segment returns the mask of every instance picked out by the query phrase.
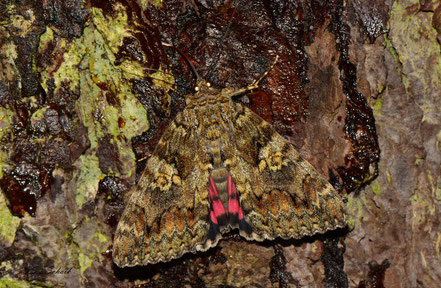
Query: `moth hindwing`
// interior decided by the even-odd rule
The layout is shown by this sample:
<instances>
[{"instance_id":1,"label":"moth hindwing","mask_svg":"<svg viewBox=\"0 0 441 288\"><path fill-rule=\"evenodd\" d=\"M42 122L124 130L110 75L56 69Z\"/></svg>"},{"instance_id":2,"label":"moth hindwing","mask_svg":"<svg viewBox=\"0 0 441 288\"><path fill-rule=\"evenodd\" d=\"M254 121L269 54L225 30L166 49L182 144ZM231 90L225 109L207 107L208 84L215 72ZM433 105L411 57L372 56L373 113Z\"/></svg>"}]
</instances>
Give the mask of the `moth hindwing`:
<instances>
[{"instance_id":1,"label":"moth hindwing","mask_svg":"<svg viewBox=\"0 0 441 288\"><path fill-rule=\"evenodd\" d=\"M204 251L217 244L222 234L233 228L238 228L240 235L247 239L260 241L277 237L286 238L299 238L346 226L346 214L343 202L337 192L307 161L303 160L295 149L265 121L249 109L232 101L231 97L256 88L260 80L267 74L269 70L259 79L243 89L228 88L221 90L214 89L204 80L198 80L199 90L194 94L185 96L187 105L166 130L148 161L144 172L134 190L117 227L113 248L113 261L120 267L152 264L177 258L188 252Z\"/></svg>"}]
</instances>

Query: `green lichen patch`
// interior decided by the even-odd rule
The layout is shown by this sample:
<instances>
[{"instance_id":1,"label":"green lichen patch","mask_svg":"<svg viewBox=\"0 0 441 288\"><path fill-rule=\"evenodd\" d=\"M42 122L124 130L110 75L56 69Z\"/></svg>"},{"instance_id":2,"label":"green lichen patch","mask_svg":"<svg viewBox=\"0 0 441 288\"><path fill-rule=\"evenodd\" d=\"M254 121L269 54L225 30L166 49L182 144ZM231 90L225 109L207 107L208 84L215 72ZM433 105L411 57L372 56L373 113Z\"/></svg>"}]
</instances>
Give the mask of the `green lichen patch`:
<instances>
[{"instance_id":1,"label":"green lichen patch","mask_svg":"<svg viewBox=\"0 0 441 288\"><path fill-rule=\"evenodd\" d=\"M435 215L436 209L435 203L434 203L432 198L433 196L431 192L427 188L427 190L421 187L421 189L419 189L410 197L411 203L412 215L412 219L411 221L413 225L424 225L429 219Z\"/></svg>"},{"instance_id":2,"label":"green lichen patch","mask_svg":"<svg viewBox=\"0 0 441 288\"><path fill-rule=\"evenodd\" d=\"M441 243L441 234L439 231L437 234L437 238L435 242L435 249L437 257L437 259L440 263L441 261L440 249Z\"/></svg>"},{"instance_id":3,"label":"green lichen patch","mask_svg":"<svg viewBox=\"0 0 441 288\"><path fill-rule=\"evenodd\" d=\"M373 110L374 116L380 116L381 110L383 104L383 100L382 97L380 97L374 100L371 100L371 103L370 103Z\"/></svg>"},{"instance_id":4,"label":"green lichen patch","mask_svg":"<svg viewBox=\"0 0 441 288\"><path fill-rule=\"evenodd\" d=\"M438 99L439 95L439 87L441 87L441 66L440 47L436 37L438 33L432 24L434 13L426 11L423 13L419 11L420 6L420 2L416 0L409 0L405 1L394 1L391 11L389 23L390 29L389 37L400 63L402 64L402 73L405 77L404 84L408 93L417 99L416 102L423 112L423 122L427 122L431 124L437 124L441 110Z\"/></svg>"},{"instance_id":5,"label":"green lichen patch","mask_svg":"<svg viewBox=\"0 0 441 288\"><path fill-rule=\"evenodd\" d=\"M91 217L88 222L83 221L81 225L77 230L76 236L79 242L78 251L78 262L80 275L84 279L86 270L91 269L96 269L94 263L103 261L103 254L106 250L109 244L110 239L105 233L103 228L96 217Z\"/></svg>"},{"instance_id":6,"label":"green lichen patch","mask_svg":"<svg viewBox=\"0 0 441 288\"><path fill-rule=\"evenodd\" d=\"M11 128L12 130L12 124L14 113L11 109L2 107L0 107L0 140L1 142L6 141L8 141L7 137L12 137ZM2 162L1 158L0 162Z\"/></svg>"},{"instance_id":7,"label":"green lichen patch","mask_svg":"<svg viewBox=\"0 0 441 288\"><path fill-rule=\"evenodd\" d=\"M153 82L155 86L160 87L164 90L167 91L174 86L175 82L174 76L161 70L159 70L154 73L153 73L149 76L152 78L152 82Z\"/></svg>"},{"instance_id":8,"label":"green lichen patch","mask_svg":"<svg viewBox=\"0 0 441 288\"><path fill-rule=\"evenodd\" d=\"M21 221L20 218L16 217L11 214L9 209L7 206L6 200L2 192L0 192L0 243L4 246L9 247L14 242L16 232Z\"/></svg>"},{"instance_id":9,"label":"green lichen patch","mask_svg":"<svg viewBox=\"0 0 441 288\"><path fill-rule=\"evenodd\" d=\"M131 138L149 129L146 110L132 92L132 82L136 79L148 77L149 70L144 67L143 62L126 57L117 60L117 54L124 43L124 39L131 38L137 33L136 28L129 20L131 11L119 3L112 6L112 13L106 13L96 6L90 9L90 19L83 31L82 36L70 42L55 35L49 27L40 39L39 52L49 54L55 59L48 67L41 72L43 89L48 90L50 81L55 84L55 94L66 88L66 83L69 83L69 90L81 92L79 98L75 103L75 108L83 125L87 127L90 144L90 153L98 154L100 140L110 136L114 139L110 142L118 151L112 162L121 169L105 169L106 173L125 178L132 177L135 167L135 156L131 148ZM174 85L174 78L170 75L160 71L151 76L155 84L167 90ZM79 202L83 204L82 198L78 197ZM57 46L49 50L53 43Z\"/></svg>"},{"instance_id":10,"label":"green lichen patch","mask_svg":"<svg viewBox=\"0 0 441 288\"><path fill-rule=\"evenodd\" d=\"M145 9L146 8L150 5L154 5L155 6L159 9L161 8L163 0L142 0L138 2L141 7Z\"/></svg>"},{"instance_id":11,"label":"green lichen patch","mask_svg":"<svg viewBox=\"0 0 441 288\"><path fill-rule=\"evenodd\" d=\"M365 218L365 212L364 208L367 204L366 198L364 194L360 194L359 196L355 196L353 192L347 196L348 201L346 206L349 217L348 222L348 226L350 230L354 229L356 226L360 226L361 222L366 219Z\"/></svg>"},{"instance_id":12,"label":"green lichen patch","mask_svg":"<svg viewBox=\"0 0 441 288\"><path fill-rule=\"evenodd\" d=\"M54 33L54 32L50 27L46 27L46 31L40 37L39 47L38 49L40 53L48 47L51 42L55 40Z\"/></svg>"},{"instance_id":13,"label":"green lichen patch","mask_svg":"<svg viewBox=\"0 0 441 288\"><path fill-rule=\"evenodd\" d=\"M124 27L127 16L122 12L118 13L115 19L104 17L99 9L94 9L93 25L85 28L83 35L83 43L91 48L88 54L84 56L81 64L80 81L81 96L76 105L83 123L87 127L91 144L90 149L98 149L98 139L110 134L114 139L113 143L117 146L123 175L119 175L118 171L113 171L115 176L129 177L133 174L135 166L135 157L131 148L131 138L142 133L149 128L146 111L131 91L131 81L144 73L138 62L132 65L115 65L115 55L121 39L129 34ZM130 74L125 70L130 66Z\"/></svg>"},{"instance_id":14,"label":"green lichen patch","mask_svg":"<svg viewBox=\"0 0 441 288\"><path fill-rule=\"evenodd\" d=\"M16 280L9 277L5 277L5 278L0 279L0 288L24 288L31 287L29 283L26 281L20 280Z\"/></svg>"},{"instance_id":15,"label":"green lichen patch","mask_svg":"<svg viewBox=\"0 0 441 288\"><path fill-rule=\"evenodd\" d=\"M116 4L115 9L116 13L112 16L104 15L99 8L91 8L91 20L84 29L82 36L70 42L62 38L57 38L49 27L41 37L39 50L58 60L51 63L41 72L42 80L42 87L47 91L49 80L55 84L54 95L66 88L67 82L71 91L80 91L80 96L75 105L76 110L83 125L87 127L88 135L90 142L89 156L84 156L78 163L80 170L91 168L92 172L88 175L81 171L75 171L74 175L76 190L76 202L80 206L95 196L99 177L105 176L99 168L99 158L92 159L90 155L96 154L100 140L104 137L112 136L112 145L117 146L121 170L108 172L113 175L121 177L132 177L135 167L135 157L131 148L131 138L142 133L149 128L146 111L142 105L131 92L132 87L131 80L145 76L141 63L125 60L119 65L115 64L115 55L122 44L122 39L131 35L128 28L126 11L122 5ZM44 112L34 114L32 120L38 121L39 117ZM56 43L56 47L51 51L46 51L51 43Z\"/></svg>"},{"instance_id":16,"label":"green lichen patch","mask_svg":"<svg viewBox=\"0 0 441 288\"><path fill-rule=\"evenodd\" d=\"M100 244L101 243L107 243L109 240L107 236L99 232L95 232L92 237L92 240L98 240Z\"/></svg>"},{"instance_id":17,"label":"green lichen patch","mask_svg":"<svg viewBox=\"0 0 441 288\"><path fill-rule=\"evenodd\" d=\"M371 187L373 191L376 195L381 195L381 190L380 181L376 180L372 182Z\"/></svg>"},{"instance_id":18,"label":"green lichen patch","mask_svg":"<svg viewBox=\"0 0 441 288\"><path fill-rule=\"evenodd\" d=\"M73 180L75 184L75 199L78 207L82 207L83 204L94 199L98 190L98 186L99 182L104 176L99 167L99 162L98 158L94 153L89 155L82 155L77 161L74 165L76 169L74 171L73 176Z\"/></svg>"},{"instance_id":19,"label":"green lichen patch","mask_svg":"<svg viewBox=\"0 0 441 288\"><path fill-rule=\"evenodd\" d=\"M18 32L17 30L19 36L24 38L32 27L36 18L32 9L28 9L24 11L23 15L17 14L14 13L10 19L11 19L11 26L18 30Z\"/></svg>"},{"instance_id":20,"label":"green lichen patch","mask_svg":"<svg viewBox=\"0 0 441 288\"><path fill-rule=\"evenodd\" d=\"M441 179L438 178L438 179L434 188L435 199L438 201L441 201Z\"/></svg>"},{"instance_id":21,"label":"green lichen patch","mask_svg":"<svg viewBox=\"0 0 441 288\"><path fill-rule=\"evenodd\" d=\"M34 126L38 121L42 121L44 118L44 114L48 107L42 107L33 113L31 117L31 126Z\"/></svg>"},{"instance_id":22,"label":"green lichen patch","mask_svg":"<svg viewBox=\"0 0 441 288\"><path fill-rule=\"evenodd\" d=\"M427 173L427 179L429 182L429 184L431 189L432 195L437 201L441 201L441 181L440 177L434 177L434 176L430 170L428 170Z\"/></svg>"},{"instance_id":23,"label":"green lichen patch","mask_svg":"<svg viewBox=\"0 0 441 288\"><path fill-rule=\"evenodd\" d=\"M87 269L92 265L93 261L93 259L88 256L88 255L84 253L80 253L78 259L80 267L80 274L83 275L86 269Z\"/></svg>"},{"instance_id":24,"label":"green lichen patch","mask_svg":"<svg viewBox=\"0 0 441 288\"><path fill-rule=\"evenodd\" d=\"M53 62L51 66L41 71L40 73L42 80L41 84L44 90L48 91L48 81L53 79L55 88L54 94L59 93L62 88L61 83L69 83L69 89L72 91L76 90L79 86L79 82L78 67L84 55L88 52L88 48L82 42L82 37L72 42L64 38L59 38L54 41L53 31L48 27L40 39L39 53L43 53L50 42L55 41L57 46L47 57L51 57L58 60Z\"/></svg>"},{"instance_id":25,"label":"green lichen patch","mask_svg":"<svg viewBox=\"0 0 441 288\"><path fill-rule=\"evenodd\" d=\"M17 48L15 44L11 41L4 41L0 47L0 61L2 66L4 66L0 70L0 80L7 82L11 81L15 81L16 75L19 73L15 63L15 61L17 58ZM0 35L7 33L7 31L3 31L2 27L0 27Z\"/></svg>"},{"instance_id":26,"label":"green lichen patch","mask_svg":"<svg viewBox=\"0 0 441 288\"><path fill-rule=\"evenodd\" d=\"M92 20L97 29L102 35L105 40L108 47L112 52L112 54L116 54L123 43L123 38L131 36L131 31L130 27L127 22L128 21L128 17L126 9L121 3L115 3L112 8L114 12L112 15L105 15L101 9L97 8L91 8Z\"/></svg>"}]
</instances>

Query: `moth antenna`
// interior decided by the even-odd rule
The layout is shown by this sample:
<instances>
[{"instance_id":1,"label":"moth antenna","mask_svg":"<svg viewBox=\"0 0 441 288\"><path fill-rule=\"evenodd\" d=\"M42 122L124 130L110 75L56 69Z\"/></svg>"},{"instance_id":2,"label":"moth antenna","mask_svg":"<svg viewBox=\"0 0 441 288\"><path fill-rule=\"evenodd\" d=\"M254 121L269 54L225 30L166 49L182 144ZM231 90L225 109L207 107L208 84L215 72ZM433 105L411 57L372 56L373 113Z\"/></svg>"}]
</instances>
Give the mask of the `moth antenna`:
<instances>
[{"instance_id":1,"label":"moth antenna","mask_svg":"<svg viewBox=\"0 0 441 288\"><path fill-rule=\"evenodd\" d=\"M259 82L268 75L268 74L273 68L277 62L279 58L279 57L277 54L276 57L272 64L262 75L258 80L254 80L252 84L249 86L258 86Z\"/></svg>"},{"instance_id":2,"label":"moth antenna","mask_svg":"<svg viewBox=\"0 0 441 288\"><path fill-rule=\"evenodd\" d=\"M246 87L238 89L234 89L230 90L228 94L224 94L228 97L233 97L244 93L248 91L251 91L258 88L258 86L261 80L264 79L273 68L276 63L277 63L279 57L277 54L276 57L274 61L271 66L267 69L259 79L255 80L249 85Z\"/></svg>"},{"instance_id":3,"label":"moth antenna","mask_svg":"<svg viewBox=\"0 0 441 288\"><path fill-rule=\"evenodd\" d=\"M146 75L151 79L155 79L153 80L161 81L168 84L173 85L176 83L170 82L160 78L154 77L151 75ZM144 69L148 71L152 71L157 72L161 70L157 69L147 68L146 67L142 69ZM168 72L162 71L163 74L169 75L173 77L173 74L172 74ZM139 76L138 74L134 73L127 72L127 74L133 75L135 76ZM187 86L186 88L188 88Z\"/></svg>"},{"instance_id":4,"label":"moth antenna","mask_svg":"<svg viewBox=\"0 0 441 288\"><path fill-rule=\"evenodd\" d=\"M161 81L170 85L172 85L167 89L171 90L180 96L184 98L186 96L173 87L176 83L174 83L155 77L150 76L152 75L148 75L149 78L159 81ZM165 74L167 74L173 76L172 74L167 72L162 72ZM185 88L189 88L190 87L184 86ZM155 69L150 69L153 70Z\"/></svg>"},{"instance_id":5,"label":"moth antenna","mask_svg":"<svg viewBox=\"0 0 441 288\"><path fill-rule=\"evenodd\" d=\"M163 79L158 78L154 77L153 77L150 75L148 75L149 78L159 81L161 81L167 84L174 85L175 83L170 82Z\"/></svg>"},{"instance_id":6,"label":"moth antenna","mask_svg":"<svg viewBox=\"0 0 441 288\"><path fill-rule=\"evenodd\" d=\"M145 156L139 159L137 159L137 162L140 162L145 160L149 158L149 156Z\"/></svg>"},{"instance_id":7,"label":"moth antenna","mask_svg":"<svg viewBox=\"0 0 441 288\"><path fill-rule=\"evenodd\" d=\"M156 72L160 71L159 69L155 69L147 67L145 67L141 68L147 71ZM173 76L172 73L171 73L164 71L162 73L172 76Z\"/></svg>"},{"instance_id":8,"label":"moth antenna","mask_svg":"<svg viewBox=\"0 0 441 288\"><path fill-rule=\"evenodd\" d=\"M189 65L194 74L195 74L197 81L201 78L200 77L197 72L195 68L186 55L176 47L172 44L167 43L163 42L161 42L163 46L164 45L165 46L174 48L186 61Z\"/></svg>"},{"instance_id":9,"label":"moth antenna","mask_svg":"<svg viewBox=\"0 0 441 288\"><path fill-rule=\"evenodd\" d=\"M172 87L168 88L173 91L173 92L177 94L183 98L185 98L185 95L180 92L174 88Z\"/></svg>"}]
</instances>

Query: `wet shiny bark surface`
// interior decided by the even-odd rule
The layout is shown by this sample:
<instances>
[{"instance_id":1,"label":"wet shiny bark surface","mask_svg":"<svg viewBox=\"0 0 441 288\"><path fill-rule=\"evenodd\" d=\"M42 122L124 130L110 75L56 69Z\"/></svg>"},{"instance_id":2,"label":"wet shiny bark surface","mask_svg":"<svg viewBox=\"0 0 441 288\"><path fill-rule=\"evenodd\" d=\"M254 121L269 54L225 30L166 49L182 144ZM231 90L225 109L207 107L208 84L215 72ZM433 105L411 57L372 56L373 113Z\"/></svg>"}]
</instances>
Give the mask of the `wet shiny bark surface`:
<instances>
[{"instance_id":1,"label":"wet shiny bark surface","mask_svg":"<svg viewBox=\"0 0 441 288\"><path fill-rule=\"evenodd\" d=\"M441 181L440 176L440 56L441 6L435 1L230 1L167 1L162 2L122 1L12 1L0 4L0 188L0 267L1 283L37 284L119 287L138 285L142 287L211 287L215 286L286 287L430 287L439 282ZM187 61L191 62L198 74L218 88L246 86L266 71L277 55L281 58L257 90L239 97L235 101L247 106L271 124L346 197L351 219L347 231L337 231L297 241L248 242L233 234L215 249L155 266L119 269L111 262L111 246L114 230L133 186L141 174L147 159L170 121L185 107L184 95L194 91L196 79Z\"/></svg>"}]
</instances>

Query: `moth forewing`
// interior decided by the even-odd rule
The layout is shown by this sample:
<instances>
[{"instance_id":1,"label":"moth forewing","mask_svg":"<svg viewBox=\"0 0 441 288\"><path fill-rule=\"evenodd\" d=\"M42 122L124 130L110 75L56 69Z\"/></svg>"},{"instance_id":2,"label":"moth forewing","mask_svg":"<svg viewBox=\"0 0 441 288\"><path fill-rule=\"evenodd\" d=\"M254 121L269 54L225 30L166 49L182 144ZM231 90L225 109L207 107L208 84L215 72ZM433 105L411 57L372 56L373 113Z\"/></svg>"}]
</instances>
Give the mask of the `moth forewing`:
<instances>
[{"instance_id":1,"label":"moth forewing","mask_svg":"<svg viewBox=\"0 0 441 288\"><path fill-rule=\"evenodd\" d=\"M277 237L288 238L299 238L346 226L346 211L340 196L328 182L306 161L302 159L297 151L265 121L249 109L232 101L231 97L255 89L277 61L277 56L276 61L260 78L246 87L238 89L226 88L221 91L213 88L204 80L198 79L197 92L186 96L186 108L178 115L167 129L147 162L146 168L133 192L116 230L113 254L114 261L119 267L152 264L177 258L188 252L204 251L216 245L222 234L237 227L240 234L249 240L273 239Z\"/></svg>"}]
</instances>

